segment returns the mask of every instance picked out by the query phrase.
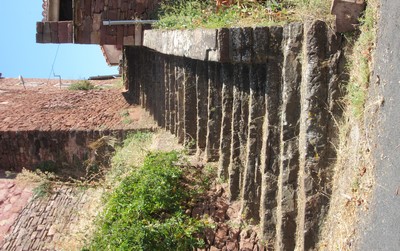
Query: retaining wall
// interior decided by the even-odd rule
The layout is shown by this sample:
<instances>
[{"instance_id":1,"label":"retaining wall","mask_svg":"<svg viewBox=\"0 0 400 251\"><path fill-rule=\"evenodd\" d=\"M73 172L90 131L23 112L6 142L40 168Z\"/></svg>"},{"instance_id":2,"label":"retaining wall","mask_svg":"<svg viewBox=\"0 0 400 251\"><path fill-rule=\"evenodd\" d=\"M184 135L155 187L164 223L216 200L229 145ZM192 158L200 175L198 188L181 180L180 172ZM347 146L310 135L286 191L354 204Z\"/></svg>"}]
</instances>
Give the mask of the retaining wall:
<instances>
[{"instance_id":1,"label":"retaining wall","mask_svg":"<svg viewBox=\"0 0 400 251\"><path fill-rule=\"evenodd\" d=\"M280 27L237 28L213 30L177 31L145 31L143 44L151 49L132 47L125 47L126 75L126 84L134 102L148 109L160 125L173 133L194 152L210 161L219 161L219 176L228 182L231 200L240 200L243 217L261 226L264 241L269 248L288 250L302 250L314 248L318 240L319 227L328 208L328 199L331 192L330 182L335 154L330 143L334 140L335 130L332 116L339 113L337 101L339 94L338 85L341 69L341 38L332 33L324 22L317 21L303 24L295 23Z\"/></svg>"},{"instance_id":2,"label":"retaining wall","mask_svg":"<svg viewBox=\"0 0 400 251\"><path fill-rule=\"evenodd\" d=\"M86 169L91 164L102 165L108 163L110 155L114 150L106 144L101 144L107 141L101 142L104 136L111 136L119 140L123 139L126 134L130 132L125 130L105 130L101 131L95 130L89 130L39 131L33 130L31 131L6 131L0 132L0 169L19 172L24 168L31 170L40 169L55 172L64 177L69 177L78 178L87 175L88 170ZM98 144L93 148L89 147L90 144L97 141Z\"/></svg>"}]
</instances>

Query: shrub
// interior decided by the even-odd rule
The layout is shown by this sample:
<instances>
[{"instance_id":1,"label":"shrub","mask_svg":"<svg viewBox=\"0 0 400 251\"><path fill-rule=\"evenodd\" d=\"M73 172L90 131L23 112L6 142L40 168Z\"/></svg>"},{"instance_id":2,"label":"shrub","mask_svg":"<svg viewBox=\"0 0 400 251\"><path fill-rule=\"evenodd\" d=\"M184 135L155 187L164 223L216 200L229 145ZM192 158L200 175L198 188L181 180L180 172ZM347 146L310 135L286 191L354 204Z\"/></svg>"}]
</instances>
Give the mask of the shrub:
<instances>
[{"instance_id":1,"label":"shrub","mask_svg":"<svg viewBox=\"0 0 400 251\"><path fill-rule=\"evenodd\" d=\"M179 160L178 153L174 152L158 152L148 154L142 167L135 169L122 181L117 189L109 195L105 209L98 223L98 229L90 245L86 250L189 250L202 245L202 241L195 235L203 229L203 224L199 221L190 217L184 213L183 203L188 199L189 193L182 183L183 169L175 164Z\"/></svg>"},{"instance_id":2,"label":"shrub","mask_svg":"<svg viewBox=\"0 0 400 251\"><path fill-rule=\"evenodd\" d=\"M70 90L86 90L84 91L90 90L97 89L90 81L86 80L82 80L72 84L67 88Z\"/></svg>"}]
</instances>

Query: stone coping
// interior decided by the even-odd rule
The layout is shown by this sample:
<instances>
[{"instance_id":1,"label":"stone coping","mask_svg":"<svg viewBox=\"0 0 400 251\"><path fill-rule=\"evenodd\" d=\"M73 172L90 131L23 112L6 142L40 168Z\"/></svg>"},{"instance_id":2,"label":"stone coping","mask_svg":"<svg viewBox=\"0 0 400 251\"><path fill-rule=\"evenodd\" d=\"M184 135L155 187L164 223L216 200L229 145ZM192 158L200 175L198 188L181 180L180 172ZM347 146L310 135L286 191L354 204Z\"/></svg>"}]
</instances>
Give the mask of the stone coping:
<instances>
[{"instance_id":1,"label":"stone coping","mask_svg":"<svg viewBox=\"0 0 400 251\"><path fill-rule=\"evenodd\" d=\"M205 29L183 30L166 30L156 29L144 31L143 40L143 46L164 54L195 59L205 61L210 61L228 63L266 63L268 58L267 54L268 44L268 34L270 29L283 29L279 26L271 27L249 27L241 28L237 27L233 28Z\"/></svg>"}]
</instances>

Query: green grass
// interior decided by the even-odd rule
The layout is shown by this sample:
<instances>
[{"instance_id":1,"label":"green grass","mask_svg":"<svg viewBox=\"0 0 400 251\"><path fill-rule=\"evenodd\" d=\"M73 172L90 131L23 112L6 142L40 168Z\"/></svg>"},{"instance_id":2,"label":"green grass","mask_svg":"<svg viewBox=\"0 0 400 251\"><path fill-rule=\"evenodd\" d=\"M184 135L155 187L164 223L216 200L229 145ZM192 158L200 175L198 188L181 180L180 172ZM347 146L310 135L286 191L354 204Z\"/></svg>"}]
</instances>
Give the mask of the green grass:
<instances>
[{"instance_id":1,"label":"green grass","mask_svg":"<svg viewBox=\"0 0 400 251\"><path fill-rule=\"evenodd\" d=\"M194 219L185 214L184 204L190 197L190 189L186 189L183 181L184 169L176 164L180 159L178 152L160 152L150 153L146 156L143 166L132 170L122 181L118 187L109 196L95 234L90 244L85 250L188 250L202 246L203 242L199 235L204 226L203 222Z\"/></svg>"},{"instance_id":2,"label":"green grass","mask_svg":"<svg viewBox=\"0 0 400 251\"><path fill-rule=\"evenodd\" d=\"M364 15L360 20L360 35L352 38L350 42L354 44L352 53L349 57L350 80L346 87L347 93L345 100L351 109L354 117L360 120L362 120L365 108L365 104L367 99L370 76L372 69L372 60L373 56L372 54L375 48L376 34L377 10L377 0L368 0L369 5L366 10Z\"/></svg>"},{"instance_id":3,"label":"green grass","mask_svg":"<svg viewBox=\"0 0 400 251\"><path fill-rule=\"evenodd\" d=\"M89 90L98 89L97 87L93 85L90 81L86 80L82 80L72 84L67 88L70 90L85 90L85 91Z\"/></svg>"},{"instance_id":4,"label":"green grass","mask_svg":"<svg viewBox=\"0 0 400 251\"><path fill-rule=\"evenodd\" d=\"M323 0L289 0L277 1L273 0L253 2L254 1L241 1L241 4L234 4L228 7L224 6L218 11L216 9L216 0L191 0L187 1L181 0L169 0L162 2L158 15L159 22L156 24L156 28L171 29L217 28L223 27L250 26L266 26L274 24L282 24L292 21L308 19L308 18L321 19L327 21L333 20L333 16L330 13L330 5L331 1Z\"/></svg>"}]
</instances>

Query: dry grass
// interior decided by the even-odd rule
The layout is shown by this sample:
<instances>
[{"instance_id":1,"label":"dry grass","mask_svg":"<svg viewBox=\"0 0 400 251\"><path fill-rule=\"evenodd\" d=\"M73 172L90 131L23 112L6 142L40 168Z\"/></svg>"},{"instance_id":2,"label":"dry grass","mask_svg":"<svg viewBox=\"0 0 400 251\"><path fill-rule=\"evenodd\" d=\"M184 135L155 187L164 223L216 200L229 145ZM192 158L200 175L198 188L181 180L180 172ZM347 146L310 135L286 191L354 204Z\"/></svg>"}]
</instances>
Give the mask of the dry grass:
<instances>
[{"instance_id":1,"label":"dry grass","mask_svg":"<svg viewBox=\"0 0 400 251\"><path fill-rule=\"evenodd\" d=\"M337 148L338 161L335 167L332 187L334 188L331 199L329 211L325 221L319 245L319 250L354 250L354 245L359 234L358 229L360 214L368 209L375 181L374 174L374 166L371 154L371 143L373 139L369 133L375 128L365 128L364 118L370 120L376 115L377 108L383 103L381 97L375 97L367 102L372 105L365 106L368 99L368 89L370 81L370 76L373 66L373 53L375 49L377 12L379 7L378 0L369 0L367 9L360 28L361 34L353 45L351 55L347 55L350 62L350 80L347 84L347 94L344 100L344 115L339 127L339 144Z\"/></svg>"},{"instance_id":2,"label":"dry grass","mask_svg":"<svg viewBox=\"0 0 400 251\"><path fill-rule=\"evenodd\" d=\"M103 208L102 197L103 189L95 188L89 188L84 191L77 191L76 196L82 196L83 193L88 199L81 209L75 212L77 215L70 224L67 225L67 227L61 225L56 227L59 232L63 233L60 239L55 240L55 246L56 250L65 251L82 250L82 248L87 242L95 229L93 224L98 214Z\"/></svg>"},{"instance_id":3,"label":"dry grass","mask_svg":"<svg viewBox=\"0 0 400 251\"><path fill-rule=\"evenodd\" d=\"M352 250L357 237L357 230L359 215L363 211L368 210L368 207L374 182L374 170L370 151L369 136L365 128L362 128L352 115L351 111L347 111L345 118L340 124L340 144L338 147L338 159L335 167L332 187L333 187L329 213L326 219L322 233L322 238L319 244L319 250Z\"/></svg>"},{"instance_id":4,"label":"dry grass","mask_svg":"<svg viewBox=\"0 0 400 251\"><path fill-rule=\"evenodd\" d=\"M286 0L285 2L294 6L295 11L292 13L296 20L305 20L309 19L316 20L321 20L327 22L332 28L335 16L330 13L332 0Z\"/></svg>"}]
</instances>

